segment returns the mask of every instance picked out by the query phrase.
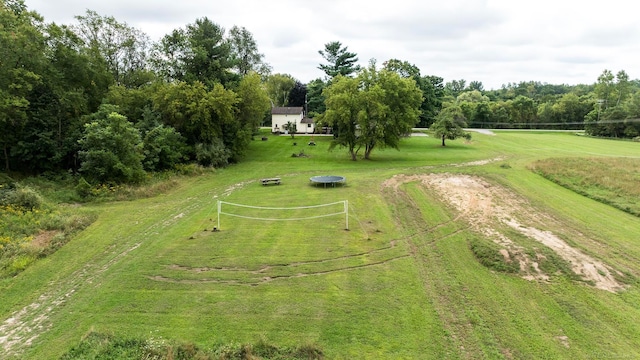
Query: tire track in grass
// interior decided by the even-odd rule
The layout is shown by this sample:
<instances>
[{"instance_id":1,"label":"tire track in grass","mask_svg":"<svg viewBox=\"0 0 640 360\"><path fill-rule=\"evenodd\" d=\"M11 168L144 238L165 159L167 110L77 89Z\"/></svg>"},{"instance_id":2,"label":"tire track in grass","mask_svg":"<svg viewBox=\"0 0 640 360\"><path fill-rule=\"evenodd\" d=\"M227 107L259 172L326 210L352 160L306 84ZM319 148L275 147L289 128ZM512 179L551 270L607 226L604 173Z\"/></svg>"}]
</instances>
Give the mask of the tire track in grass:
<instances>
[{"instance_id":1,"label":"tire track in grass","mask_svg":"<svg viewBox=\"0 0 640 360\"><path fill-rule=\"evenodd\" d=\"M113 244L78 269L62 280L49 283L47 289L33 302L10 314L8 318L0 324L0 359L14 358L19 359L21 354L34 343L39 336L53 327L50 317L72 298L79 290L88 286L99 286L99 277L114 265L122 260L135 250L141 246L144 241L164 228L171 226L188 214L208 205L207 198L191 198L183 199L172 209L172 213L165 217L156 221L143 230L131 235L120 241L120 245ZM221 196L227 196L251 182L249 181L232 185L221 192ZM134 242L134 238L142 238L142 241ZM186 206L179 206L186 202L190 203ZM219 195L213 195L215 199Z\"/></svg>"},{"instance_id":2,"label":"tire track in grass","mask_svg":"<svg viewBox=\"0 0 640 360\"><path fill-rule=\"evenodd\" d=\"M458 219L452 219L432 225L426 224L419 207L415 202L413 198L399 187L405 182L400 177L395 177L383 183L382 191L387 201L395 210L395 219L398 228L407 231L418 228L423 230L416 232L412 232L404 238L410 249L410 253L417 268L426 297L433 304L434 314L446 334L446 350L453 358L473 358L473 354L483 353L477 343L472 341L473 336L471 327L467 326L467 321L464 311L454 299L454 290L443 282L439 274L445 267L437 263L442 260L436 245L440 242L465 230L468 228L457 228L453 231L434 236L434 231L448 226ZM417 177L410 176L408 182L417 181Z\"/></svg>"},{"instance_id":3,"label":"tire track in grass","mask_svg":"<svg viewBox=\"0 0 640 360\"><path fill-rule=\"evenodd\" d=\"M213 279L209 278L199 279L177 279L160 275L148 276L149 280L177 283L186 283L190 284L199 283L223 283L247 285L259 285L277 279L286 279L328 274L368 267L382 265L392 261L408 257L408 254L404 253L393 255L395 244L397 240L391 240L389 246L379 248L364 252L329 258L280 264L266 264L262 265L257 269L252 269L240 267L227 267L223 266L213 267L188 267L175 264L166 266L168 269L201 274L203 273L215 275L217 273L238 273L238 279ZM301 271L291 275L277 275L278 270L287 270L299 267L327 264L336 263L335 266L326 269ZM344 261L355 260L368 261L367 263L355 265L344 265ZM369 261L367 260L371 255L381 257L382 259ZM258 276L250 279L241 280L243 275Z\"/></svg>"},{"instance_id":4,"label":"tire track in grass","mask_svg":"<svg viewBox=\"0 0 640 360\"><path fill-rule=\"evenodd\" d=\"M0 354L9 357L17 357L37 339L39 335L51 329L53 325L49 319L52 314L61 306L67 302L76 292L80 288L94 283L98 276L108 270L111 266L119 261L141 245L137 243L132 246L118 253L114 250L110 252L116 255L101 266L92 263L88 263L74 272L62 282L50 284L49 289L39 296L37 300L10 315L0 326Z\"/></svg>"},{"instance_id":5,"label":"tire track in grass","mask_svg":"<svg viewBox=\"0 0 640 360\"><path fill-rule=\"evenodd\" d=\"M284 280L289 279L323 275L345 271L349 271L382 265L409 257L409 255L404 254L383 260L364 264L349 266L339 267L326 270L292 274L293 275L279 275L265 276L252 281L233 279L176 279L159 275L146 277L149 279L155 281L183 284L205 284L209 283L226 284L239 285L258 286L276 280ZM256 271L246 271L251 273Z\"/></svg>"}]
</instances>

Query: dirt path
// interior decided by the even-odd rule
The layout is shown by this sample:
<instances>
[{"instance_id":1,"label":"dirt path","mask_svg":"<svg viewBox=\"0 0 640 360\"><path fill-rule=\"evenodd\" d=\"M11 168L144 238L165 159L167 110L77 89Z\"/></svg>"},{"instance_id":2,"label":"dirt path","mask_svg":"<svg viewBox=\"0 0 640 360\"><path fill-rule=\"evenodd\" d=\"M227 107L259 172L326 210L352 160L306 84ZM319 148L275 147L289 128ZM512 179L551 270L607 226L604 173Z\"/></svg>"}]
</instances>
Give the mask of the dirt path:
<instances>
[{"instance_id":1,"label":"dirt path","mask_svg":"<svg viewBox=\"0 0 640 360\"><path fill-rule=\"evenodd\" d=\"M547 214L538 212L521 197L509 190L489 183L479 177L457 174L424 174L407 176L397 175L387 181L382 185L396 188L403 183L419 181L425 186L439 193L441 197L459 212L459 218L463 218L471 224L472 228L490 238L504 248L501 252L506 261L513 261L512 257L519 262L522 276L529 280L549 281L549 276L541 271L538 266L539 258L532 258L526 254L523 248L498 229L503 224L551 249L563 259L571 264L572 270L586 281L592 282L596 288L608 291L615 292L625 287L613 277L614 270L602 262L572 247L554 233L542 230L545 223L558 223ZM583 236L579 234L570 234L576 237Z\"/></svg>"}]
</instances>

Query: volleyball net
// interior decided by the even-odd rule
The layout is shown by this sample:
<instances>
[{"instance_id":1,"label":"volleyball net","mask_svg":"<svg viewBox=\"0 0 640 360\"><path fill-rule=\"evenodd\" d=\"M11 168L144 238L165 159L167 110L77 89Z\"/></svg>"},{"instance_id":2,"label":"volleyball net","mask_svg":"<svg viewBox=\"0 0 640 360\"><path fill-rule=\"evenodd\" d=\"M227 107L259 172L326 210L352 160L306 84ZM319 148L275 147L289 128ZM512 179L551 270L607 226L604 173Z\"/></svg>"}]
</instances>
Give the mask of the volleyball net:
<instances>
[{"instance_id":1,"label":"volleyball net","mask_svg":"<svg viewBox=\"0 0 640 360\"><path fill-rule=\"evenodd\" d=\"M331 203L315 205L290 207L273 207L257 206L220 201L217 202L218 217L217 221L219 230L221 227L220 216L223 215L240 218L259 221L298 221L318 219L328 217L337 217L344 214L345 222L345 229L349 229L348 199Z\"/></svg>"}]
</instances>

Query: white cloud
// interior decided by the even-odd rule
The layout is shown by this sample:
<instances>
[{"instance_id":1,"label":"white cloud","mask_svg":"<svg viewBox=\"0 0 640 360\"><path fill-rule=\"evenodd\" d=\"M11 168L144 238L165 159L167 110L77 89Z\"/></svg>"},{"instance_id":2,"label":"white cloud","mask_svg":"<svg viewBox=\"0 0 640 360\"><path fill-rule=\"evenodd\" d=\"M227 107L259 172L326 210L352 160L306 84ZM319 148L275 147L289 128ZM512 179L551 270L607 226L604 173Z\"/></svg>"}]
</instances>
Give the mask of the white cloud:
<instances>
[{"instance_id":1,"label":"white cloud","mask_svg":"<svg viewBox=\"0 0 640 360\"><path fill-rule=\"evenodd\" d=\"M227 29L235 25L245 27L254 35L260 50L276 72L287 73L305 82L324 75L317 67L323 60L318 53L329 42L338 40L358 55L362 66L374 57L380 63L391 58L409 61L419 67L423 74L441 76L447 81L458 79L483 82L486 88L498 88L503 84L530 80L558 84L593 83L604 69L625 70L634 78L635 59L640 55L640 26L634 17L635 13L627 0L610 0L606 2L559 0L518 1L506 0L452 0L441 2L410 0L379 2L359 0L338 1L250 0L223 1L185 0L181 1L147 0L126 1L122 0L101 1L91 0L26 0L27 6L43 15L47 22L72 23L74 15L82 15L88 8L143 30L154 40L205 16Z\"/></svg>"}]
</instances>

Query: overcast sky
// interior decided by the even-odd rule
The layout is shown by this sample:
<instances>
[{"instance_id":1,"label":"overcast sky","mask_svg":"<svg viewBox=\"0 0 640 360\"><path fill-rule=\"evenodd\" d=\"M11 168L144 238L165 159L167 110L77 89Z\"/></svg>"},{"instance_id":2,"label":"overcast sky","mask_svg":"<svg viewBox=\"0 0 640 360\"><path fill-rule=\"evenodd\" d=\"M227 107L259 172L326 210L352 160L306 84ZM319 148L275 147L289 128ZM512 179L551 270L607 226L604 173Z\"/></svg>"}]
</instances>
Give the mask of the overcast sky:
<instances>
[{"instance_id":1,"label":"overcast sky","mask_svg":"<svg viewBox=\"0 0 640 360\"><path fill-rule=\"evenodd\" d=\"M438 75L448 82L452 80L481 81L487 90L499 88L504 84L530 80L553 84L593 84L605 68L614 71L625 70L632 80L639 78L638 67L640 56L640 22L633 2L628 0L593 1L547 0L440 0L394 0L390 1L360 0L228 0L224 1L210 0L25 0L28 8L41 14L47 23L74 24L74 16L83 14L89 9L144 31L155 41L177 28L182 28L199 18L206 17L228 30L235 25L248 29L256 40L260 51L276 73L288 73L304 83L325 75L316 67L324 61L318 53L328 42L339 41L358 55L360 64L365 66L372 57L380 64L386 60L394 58L412 63L419 67L423 75Z\"/></svg>"}]
</instances>

